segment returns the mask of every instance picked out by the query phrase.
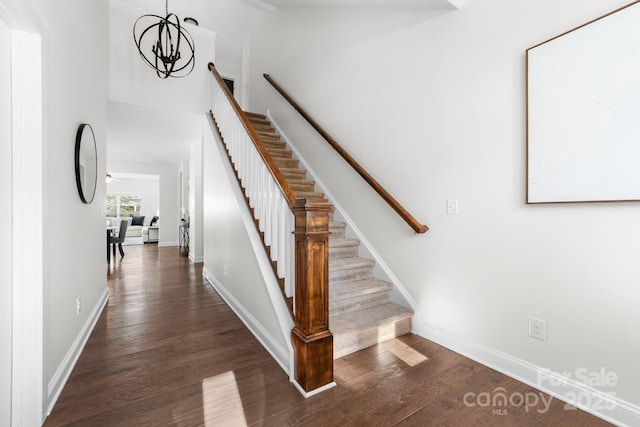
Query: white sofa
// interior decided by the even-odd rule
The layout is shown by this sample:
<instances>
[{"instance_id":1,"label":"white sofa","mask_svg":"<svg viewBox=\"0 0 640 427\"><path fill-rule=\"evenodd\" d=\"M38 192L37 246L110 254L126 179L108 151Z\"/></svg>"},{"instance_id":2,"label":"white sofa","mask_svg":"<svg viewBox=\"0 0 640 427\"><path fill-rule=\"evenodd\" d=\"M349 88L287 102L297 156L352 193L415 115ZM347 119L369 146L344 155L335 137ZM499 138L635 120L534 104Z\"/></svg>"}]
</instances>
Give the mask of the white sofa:
<instances>
[{"instance_id":1,"label":"white sofa","mask_svg":"<svg viewBox=\"0 0 640 427\"><path fill-rule=\"evenodd\" d=\"M143 238L143 229L147 227L140 225L131 225L133 217L126 217L122 218L107 218L107 226L119 227L120 221L127 221L128 223L124 245L138 245L144 243Z\"/></svg>"}]
</instances>

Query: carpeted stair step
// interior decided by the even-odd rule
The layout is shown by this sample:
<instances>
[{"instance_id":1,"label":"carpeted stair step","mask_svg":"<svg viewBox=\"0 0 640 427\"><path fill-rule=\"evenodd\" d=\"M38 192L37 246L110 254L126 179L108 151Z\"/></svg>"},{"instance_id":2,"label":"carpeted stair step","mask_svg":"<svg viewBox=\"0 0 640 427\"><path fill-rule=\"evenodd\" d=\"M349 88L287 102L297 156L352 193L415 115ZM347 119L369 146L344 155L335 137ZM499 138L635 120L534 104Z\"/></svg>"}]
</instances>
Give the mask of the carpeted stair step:
<instances>
[{"instance_id":1,"label":"carpeted stair step","mask_svg":"<svg viewBox=\"0 0 640 427\"><path fill-rule=\"evenodd\" d=\"M345 258L349 258L358 257L358 253L360 241L356 239L338 238L329 238L329 255L330 263L332 259Z\"/></svg>"},{"instance_id":2,"label":"carpeted stair step","mask_svg":"<svg viewBox=\"0 0 640 427\"><path fill-rule=\"evenodd\" d=\"M278 165L278 167L294 168L298 167L299 163L299 161L295 159L282 157L274 156L272 156L273 161Z\"/></svg>"},{"instance_id":3,"label":"carpeted stair step","mask_svg":"<svg viewBox=\"0 0 640 427\"><path fill-rule=\"evenodd\" d=\"M276 130L267 122L254 121L253 120L252 125L257 132L262 132L276 134Z\"/></svg>"},{"instance_id":4,"label":"carpeted stair step","mask_svg":"<svg viewBox=\"0 0 640 427\"><path fill-rule=\"evenodd\" d=\"M250 123L255 126L256 125L266 125L270 126L270 122L269 121L266 117L264 118L257 117L245 114Z\"/></svg>"},{"instance_id":5,"label":"carpeted stair step","mask_svg":"<svg viewBox=\"0 0 640 427\"><path fill-rule=\"evenodd\" d=\"M330 316L330 329L333 333L334 343L334 360L356 351L399 336L411 331L411 323L412 311L392 303L387 303L362 310L349 312L335 316Z\"/></svg>"},{"instance_id":6,"label":"carpeted stair step","mask_svg":"<svg viewBox=\"0 0 640 427\"><path fill-rule=\"evenodd\" d=\"M319 198L324 198L324 193L320 192L310 191L294 191L294 193L296 197L296 199L300 199Z\"/></svg>"},{"instance_id":7,"label":"carpeted stair step","mask_svg":"<svg viewBox=\"0 0 640 427\"><path fill-rule=\"evenodd\" d=\"M385 304L390 301L390 294L389 292L392 287L389 282L373 279L366 279L364 280L339 283L335 283L330 286L329 303L331 317L343 314L347 312L361 310L375 306Z\"/></svg>"},{"instance_id":8,"label":"carpeted stair step","mask_svg":"<svg viewBox=\"0 0 640 427\"><path fill-rule=\"evenodd\" d=\"M271 132L257 132L261 139L265 141L284 142L279 135Z\"/></svg>"},{"instance_id":9,"label":"carpeted stair step","mask_svg":"<svg viewBox=\"0 0 640 427\"><path fill-rule=\"evenodd\" d=\"M344 238L345 238L346 223L342 222L330 221L329 224L329 228L330 234L329 238L330 240L329 244L331 247L331 240L335 239Z\"/></svg>"},{"instance_id":10,"label":"carpeted stair step","mask_svg":"<svg viewBox=\"0 0 640 427\"><path fill-rule=\"evenodd\" d=\"M373 260L357 257L351 258L340 258L329 261L329 283L335 283L373 278L373 267L375 263Z\"/></svg>"},{"instance_id":11,"label":"carpeted stair step","mask_svg":"<svg viewBox=\"0 0 640 427\"><path fill-rule=\"evenodd\" d=\"M286 149L286 143L282 142L272 141L268 141L262 140L263 143L267 150L275 149L278 150Z\"/></svg>"},{"instance_id":12,"label":"carpeted stair step","mask_svg":"<svg viewBox=\"0 0 640 427\"><path fill-rule=\"evenodd\" d=\"M267 115L252 112L244 111L245 115L249 120L251 122L261 122L270 123L266 116Z\"/></svg>"},{"instance_id":13,"label":"carpeted stair step","mask_svg":"<svg viewBox=\"0 0 640 427\"><path fill-rule=\"evenodd\" d=\"M315 192L315 182L310 180L301 180L287 179L288 184L294 192L298 191L305 192Z\"/></svg>"},{"instance_id":14,"label":"carpeted stair step","mask_svg":"<svg viewBox=\"0 0 640 427\"><path fill-rule=\"evenodd\" d=\"M256 132L261 139L263 138L266 139L272 139L279 140L279 136L273 132L268 131L256 130Z\"/></svg>"},{"instance_id":15,"label":"carpeted stair step","mask_svg":"<svg viewBox=\"0 0 640 427\"><path fill-rule=\"evenodd\" d=\"M286 158L291 158L292 156L292 151L288 149L284 148L278 148L271 146L267 146L267 149L272 156L274 156Z\"/></svg>"},{"instance_id":16,"label":"carpeted stair step","mask_svg":"<svg viewBox=\"0 0 640 427\"><path fill-rule=\"evenodd\" d=\"M279 169L283 176L287 179L306 179L307 173L306 171L298 168L294 168L280 167Z\"/></svg>"}]
</instances>

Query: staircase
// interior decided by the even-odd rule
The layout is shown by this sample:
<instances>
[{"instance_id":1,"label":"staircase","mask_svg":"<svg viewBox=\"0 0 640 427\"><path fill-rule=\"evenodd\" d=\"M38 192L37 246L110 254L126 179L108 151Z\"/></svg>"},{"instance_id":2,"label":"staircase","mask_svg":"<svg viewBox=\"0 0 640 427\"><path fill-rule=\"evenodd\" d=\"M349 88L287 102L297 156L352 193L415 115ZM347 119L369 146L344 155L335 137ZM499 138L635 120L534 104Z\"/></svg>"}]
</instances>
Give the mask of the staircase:
<instances>
[{"instance_id":1,"label":"staircase","mask_svg":"<svg viewBox=\"0 0 640 427\"><path fill-rule=\"evenodd\" d=\"M391 283L373 278L374 261L359 257L359 240L346 238L346 223L334 221L331 215L329 227L331 234L329 240L329 326L334 338L334 358L338 358L386 340L411 332L411 318L413 314L410 310L390 302ZM315 181L307 179L307 172L299 167L299 161L292 157L292 152L280 138L270 124L266 116L254 113L244 112L248 118L297 198L325 198L324 193L315 191Z\"/></svg>"}]
</instances>

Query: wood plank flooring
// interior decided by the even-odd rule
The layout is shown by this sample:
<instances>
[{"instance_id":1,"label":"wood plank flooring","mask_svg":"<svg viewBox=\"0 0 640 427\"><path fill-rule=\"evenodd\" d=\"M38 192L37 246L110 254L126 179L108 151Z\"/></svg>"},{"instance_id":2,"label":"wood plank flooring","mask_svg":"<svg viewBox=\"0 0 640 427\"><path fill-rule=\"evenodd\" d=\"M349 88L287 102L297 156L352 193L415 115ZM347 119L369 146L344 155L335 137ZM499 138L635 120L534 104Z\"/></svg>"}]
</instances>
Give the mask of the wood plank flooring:
<instances>
[{"instance_id":1,"label":"wood plank flooring","mask_svg":"<svg viewBox=\"0 0 640 427\"><path fill-rule=\"evenodd\" d=\"M288 380L286 375L218 295L202 278L202 264L192 264L173 247L158 248L155 244L125 247L126 256L109 267L108 281L111 297L45 426L394 426L604 426L609 424L579 410L566 410L563 403L554 398L546 411L541 398L551 398L533 389L418 336L410 334L335 360L335 388L305 400ZM505 405L480 406L479 393L496 395L502 391L512 400ZM518 396L529 400L530 406L518 400ZM538 405L532 405L534 396L538 398Z\"/></svg>"}]
</instances>

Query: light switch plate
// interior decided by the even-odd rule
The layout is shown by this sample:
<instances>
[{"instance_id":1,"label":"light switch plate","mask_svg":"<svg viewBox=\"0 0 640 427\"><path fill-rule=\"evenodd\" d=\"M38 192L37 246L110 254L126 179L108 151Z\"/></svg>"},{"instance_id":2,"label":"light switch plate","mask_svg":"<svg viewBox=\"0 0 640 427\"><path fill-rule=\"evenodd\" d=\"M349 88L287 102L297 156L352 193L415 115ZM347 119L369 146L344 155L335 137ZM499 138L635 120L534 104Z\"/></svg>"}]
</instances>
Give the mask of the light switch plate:
<instances>
[{"instance_id":1,"label":"light switch plate","mask_svg":"<svg viewBox=\"0 0 640 427\"><path fill-rule=\"evenodd\" d=\"M447 202L447 215L458 215L459 213L459 203L458 199L448 199Z\"/></svg>"}]
</instances>

